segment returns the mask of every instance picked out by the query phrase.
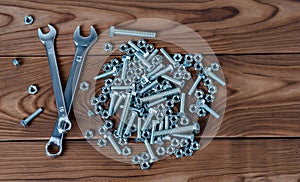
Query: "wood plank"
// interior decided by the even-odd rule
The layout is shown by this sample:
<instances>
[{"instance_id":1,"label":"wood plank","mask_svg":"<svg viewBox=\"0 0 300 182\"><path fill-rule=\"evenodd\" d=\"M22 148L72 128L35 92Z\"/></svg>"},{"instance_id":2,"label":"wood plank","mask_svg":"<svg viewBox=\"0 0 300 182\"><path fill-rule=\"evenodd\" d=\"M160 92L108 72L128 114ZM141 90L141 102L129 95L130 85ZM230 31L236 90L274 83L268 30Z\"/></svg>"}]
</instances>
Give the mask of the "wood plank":
<instances>
[{"instance_id":1,"label":"wood plank","mask_svg":"<svg viewBox=\"0 0 300 182\"><path fill-rule=\"evenodd\" d=\"M285 55L250 55L218 56L223 69L227 85L227 106L223 122L217 136L222 137L300 137L299 113L300 103L300 92L299 88L300 84L300 54L287 54ZM11 63L11 57L1 58L0 67L0 140L29 140L48 139L52 131L57 114L49 70L46 57L27 57L22 59L24 64L19 68L15 68ZM104 57L92 56L88 56L85 69L82 80L92 80L92 77L96 74L86 71L90 68L100 69L101 62ZM72 57L59 57L59 66L63 83L65 85L71 65ZM24 129L19 123L20 120L26 117L38 107L44 107L45 111L33 121L30 127ZM70 115L74 125L72 130L67 136L67 138L82 138L81 133L75 122L74 116ZM27 95L27 89L30 84L37 84L41 91L36 95ZM93 95L86 94L86 101ZM96 84L97 88L101 88L101 84ZM81 111L85 114L86 110Z\"/></svg>"},{"instance_id":2,"label":"wood plank","mask_svg":"<svg viewBox=\"0 0 300 182\"><path fill-rule=\"evenodd\" d=\"M200 48L203 53L211 53L213 49L216 54L273 53L300 53L300 40L299 32L300 24L300 12L299 14L300 4L298 1L288 0L283 2L275 0L267 0L259 1L245 0L238 3L232 0L228 1L216 0L218 1L167 1L161 2L156 0L139 2L135 1L79 1L60 1L56 2L48 1L22 1L12 0L10 1L0 1L1 21L0 40L0 56L45 56L45 50L37 38L37 28L44 27L49 23L53 24L58 30L58 34L56 43L58 55L74 55L73 31L79 25L83 25L85 36L89 32L88 27L93 24L101 35L101 39L90 54L97 55L102 54L101 50L104 42L108 40L113 41L108 38L107 33L103 34L111 26L130 21L134 23L126 23L127 27L143 30L151 30L158 31L158 35L162 34L171 36L173 40L175 39L185 43L191 48L197 47L198 42L192 44L187 39L193 40L194 36L188 38L185 33L180 35L174 32L178 28L176 24L172 25L161 22L155 25L151 22L145 20L137 21L137 19L146 18L154 18L167 19L178 22L193 29L199 34L208 42L212 49ZM24 25L23 18L28 14L35 16L35 21L33 25ZM177 49L175 45L163 44L173 52Z\"/></svg>"},{"instance_id":3,"label":"wood plank","mask_svg":"<svg viewBox=\"0 0 300 182\"><path fill-rule=\"evenodd\" d=\"M187 158L177 159L172 156L159 161L151 166L151 170L145 171L139 170L138 166L117 162L102 155L92 148L87 142L81 141L67 141L67 149L62 157L55 159L50 159L46 157L43 150L44 142L2 142L0 146L0 180L49 180L62 181L74 179L86 180L117 181L209 181L298 181L300 177L299 161L299 153L300 139L266 139L222 140L215 140L205 149L197 152L191 157Z\"/></svg>"}]
</instances>

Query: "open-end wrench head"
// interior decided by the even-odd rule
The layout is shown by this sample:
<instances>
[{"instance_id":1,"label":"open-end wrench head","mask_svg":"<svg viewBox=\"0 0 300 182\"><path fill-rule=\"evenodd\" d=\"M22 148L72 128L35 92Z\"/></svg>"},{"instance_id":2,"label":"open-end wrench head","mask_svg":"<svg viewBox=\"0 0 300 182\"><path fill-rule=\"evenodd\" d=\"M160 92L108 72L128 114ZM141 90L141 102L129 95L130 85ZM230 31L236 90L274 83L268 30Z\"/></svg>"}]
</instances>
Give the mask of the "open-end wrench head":
<instances>
[{"instance_id":1,"label":"open-end wrench head","mask_svg":"<svg viewBox=\"0 0 300 182\"><path fill-rule=\"evenodd\" d=\"M38 37L43 44L45 41L46 41L55 39L56 35L56 29L52 26L49 24L48 23L48 27L50 31L47 33L45 35L39 27L38 32Z\"/></svg>"},{"instance_id":2,"label":"open-end wrench head","mask_svg":"<svg viewBox=\"0 0 300 182\"><path fill-rule=\"evenodd\" d=\"M85 37L81 36L80 31L80 26L78 26L74 32L74 41L76 46L86 46L88 47L95 43L97 41L98 37L97 33L93 26L90 27L90 35L87 37Z\"/></svg>"}]
</instances>

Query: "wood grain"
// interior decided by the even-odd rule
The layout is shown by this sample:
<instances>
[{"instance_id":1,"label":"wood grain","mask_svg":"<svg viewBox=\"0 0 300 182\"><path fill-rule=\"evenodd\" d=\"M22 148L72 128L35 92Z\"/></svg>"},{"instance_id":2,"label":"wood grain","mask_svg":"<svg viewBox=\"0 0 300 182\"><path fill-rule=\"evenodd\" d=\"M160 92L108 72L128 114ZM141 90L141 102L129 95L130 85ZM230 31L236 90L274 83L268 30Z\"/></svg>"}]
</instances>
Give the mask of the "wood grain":
<instances>
[{"instance_id":1,"label":"wood grain","mask_svg":"<svg viewBox=\"0 0 300 182\"><path fill-rule=\"evenodd\" d=\"M88 28L91 24L95 26L99 34L107 30L110 26L143 18L157 18L173 20L189 27L193 29L205 39L213 49L211 50L201 50L206 53L212 53L213 50L216 54L274 53L299 53L300 39L299 33L300 23L300 12L299 14L300 4L298 1L290 0L285 1L267 0L260 1L246 0L239 2L232 0L224 1L220 0L212 1L166 1L162 2L154 0L150 1L55 1L23 1L12 0L10 1L0 1L0 17L1 21L0 40L0 56L45 56L45 52L43 47L37 37L37 28L44 27L49 23L53 24L58 29L57 42L57 51L58 55L74 55L73 31L79 25L83 25L83 34L87 35L89 31ZM146 22L138 27L133 23L126 26L130 28L137 28L141 30L166 30L171 33L177 27L170 27L162 23L154 24ZM96 44L96 49L90 53L94 55L99 55L104 42L110 39L106 36L101 36L101 44ZM27 26L23 24L23 18L28 14L35 16L35 21L33 25ZM184 34L176 38L186 41ZM168 48L174 52L177 48L172 46ZM195 44L189 44L190 47L195 47Z\"/></svg>"},{"instance_id":2,"label":"wood grain","mask_svg":"<svg viewBox=\"0 0 300 182\"><path fill-rule=\"evenodd\" d=\"M299 113L300 103L300 92L299 88L300 84L300 54L287 54L285 55L251 55L217 56L221 64L227 84L227 106L224 119L217 137L300 137ZM0 140L29 140L48 139L52 131L57 114L50 76L46 57L28 57L22 59L23 65L19 68L15 68L11 63L11 58L7 57L0 60ZM19 124L20 119L26 117L38 107L44 107L45 111L32 122L31 126L25 129ZM65 85L72 61L72 57L59 57L59 66L63 83ZM102 57L96 56L88 56L87 59L86 67L90 67L100 68ZM67 138L82 138L79 128L76 126L74 116L71 116L74 126L71 132L67 136ZM36 95L27 95L27 89L30 84L37 84L41 91ZM86 69L83 73L83 77L92 79L95 74L89 74ZM86 100L93 96L87 94Z\"/></svg>"},{"instance_id":3,"label":"wood grain","mask_svg":"<svg viewBox=\"0 0 300 182\"><path fill-rule=\"evenodd\" d=\"M208 147L203 150L196 152L192 157L180 159L169 157L152 164L151 170L145 171L139 170L138 166L117 162L104 156L96 151L86 141L67 141L67 147L62 157L55 159L50 159L45 156L43 148L45 142L3 142L0 146L0 180L47 180L64 181L74 179L100 181L202 181L298 181L300 177L299 160L299 151L300 141L297 139L265 139L225 140L219 139L213 141Z\"/></svg>"}]
</instances>

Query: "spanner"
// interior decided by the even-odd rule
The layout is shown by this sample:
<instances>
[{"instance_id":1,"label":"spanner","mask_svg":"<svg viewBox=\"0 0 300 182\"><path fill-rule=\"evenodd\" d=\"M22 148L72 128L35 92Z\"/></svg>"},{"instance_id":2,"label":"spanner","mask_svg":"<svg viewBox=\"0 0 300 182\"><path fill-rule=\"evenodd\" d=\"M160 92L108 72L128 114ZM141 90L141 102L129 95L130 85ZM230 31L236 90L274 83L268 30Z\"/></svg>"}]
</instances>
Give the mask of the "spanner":
<instances>
[{"instance_id":1,"label":"spanner","mask_svg":"<svg viewBox=\"0 0 300 182\"><path fill-rule=\"evenodd\" d=\"M65 105L64 109L67 115L69 114L75 93L82 68L86 54L91 46L97 41L98 37L95 29L91 26L90 36L86 37L82 37L80 34L80 27L78 26L74 33L74 39L76 50L72 66L67 83L63 97L65 101ZM46 154L51 157L59 156L62 152L62 143L64 135L67 132L71 129L71 122L61 122L60 116L58 115L53 133L45 147ZM45 45L48 57L48 61L50 60L49 57L46 40L50 42L51 39L53 45L56 32L52 26L48 25L50 32L47 34L43 34L39 28L38 32L38 36L42 43ZM58 151L53 153L49 149L52 147L57 147ZM59 78L57 65L56 63L56 67L58 78ZM54 75L52 76L51 66L50 68L51 75L53 80ZM54 81L52 81L54 90L55 90L56 86L54 86ZM51 34L51 30L54 36L50 36ZM58 100L55 93L56 101ZM61 88L60 80L59 82L60 88ZM60 115L60 110L58 106L59 113ZM52 52L54 53L54 48ZM55 59L55 54L51 54L54 55Z\"/></svg>"}]
</instances>

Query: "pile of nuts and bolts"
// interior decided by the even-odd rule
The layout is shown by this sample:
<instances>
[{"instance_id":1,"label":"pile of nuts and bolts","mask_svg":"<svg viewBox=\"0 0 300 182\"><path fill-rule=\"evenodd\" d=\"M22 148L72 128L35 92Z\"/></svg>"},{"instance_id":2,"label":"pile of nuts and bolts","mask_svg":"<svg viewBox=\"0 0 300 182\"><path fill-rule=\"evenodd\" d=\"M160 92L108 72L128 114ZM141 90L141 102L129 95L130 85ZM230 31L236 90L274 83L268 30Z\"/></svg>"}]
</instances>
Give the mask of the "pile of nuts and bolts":
<instances>
[{"instance_id":1,"label":"pile of nuts and bolts","mask_svg":"<svg viewBox=\"0 0 300 182\"><path fill-rule=\"evenodd\" d=\"M97 143L100 148L111 145L118 155L131 156L133 164L140 165L140 168L144 170L149 169L151 164L157 161L167 155L173 155L177 158L192 156L194 152L200 149L200 145L194 135L200 133L200 126L199 122L190 120L188 116L192 114L199 118L205 117L209 114L216 118L220 118L219 114L211 108L211 103L214 102L217 91L217 85L225 86L225 82L214 73L220 70L220 65L215 62L205 68L202 54L187 54L183 55L178 53L171 55L163 48L157 49L145 40L137 40L137 42L129 41L119 45L119 51L124 55L120 58L115 58L107 62L103 65L99 75L94 77L95 81L103 79L104 85L101 90L101 94L90 99L90 103L93 108L87 112L90 117L99 114L105 122L104 125L97 128L97 132L100 136ZM141 153L134 153L133 149L127 145L131 142L139 142L145 144L145 151ZM91 129L85 132L85 139L91 139L95 134ZM192 85L185 87L187 81L192 80L192 73L197 76ZM187 99L195 101L188 106L186 103Z\"/></svg>"}]
</instances>

